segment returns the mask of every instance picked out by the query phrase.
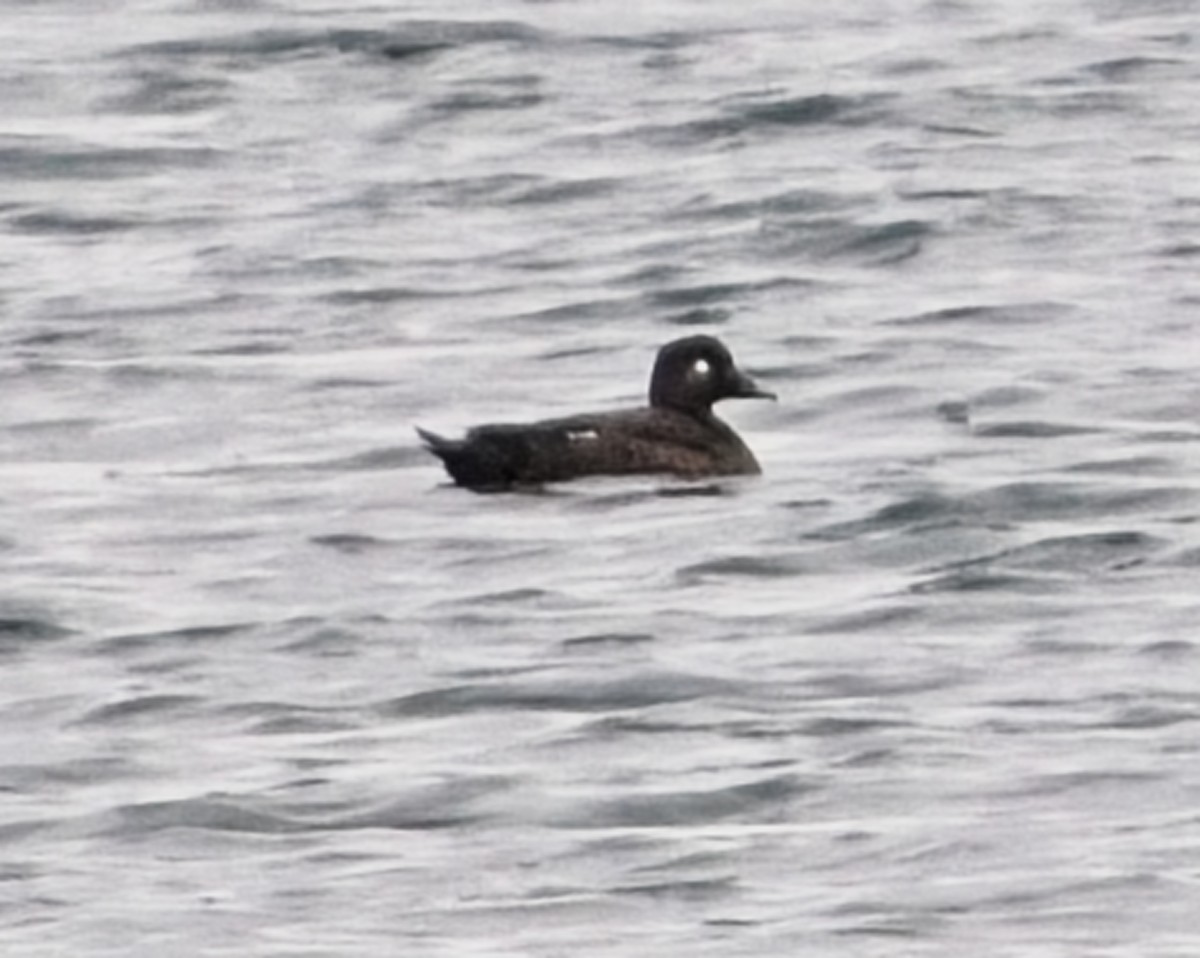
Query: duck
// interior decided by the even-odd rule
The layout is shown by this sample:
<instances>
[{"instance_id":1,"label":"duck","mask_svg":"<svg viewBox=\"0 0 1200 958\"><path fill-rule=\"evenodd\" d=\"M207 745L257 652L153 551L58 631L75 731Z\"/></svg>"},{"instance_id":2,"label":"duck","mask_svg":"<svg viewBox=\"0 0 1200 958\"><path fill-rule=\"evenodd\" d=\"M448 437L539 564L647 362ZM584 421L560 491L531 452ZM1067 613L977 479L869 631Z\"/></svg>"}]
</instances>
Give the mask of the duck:
<instances>
[{"instance_id":1,"label":"duck","mask_svg":"<svg viewBox=\"0 0 1200 958\"><path fill-rule=\"evenodd\" d=\"M729 350L716 336L694 335L668 342L659 349L650 378L648 405L630 409L576 415L525 423L497 423L474 426L460 439L450 439L418 426L416 430L426 449L440 460L456 485L478 492L506 491L593 476L668 475L684 479L761 474L761 466L743 439L711 410L719 400L738 398L777 399L737 367Z\"/></svg>"}]
</instances>

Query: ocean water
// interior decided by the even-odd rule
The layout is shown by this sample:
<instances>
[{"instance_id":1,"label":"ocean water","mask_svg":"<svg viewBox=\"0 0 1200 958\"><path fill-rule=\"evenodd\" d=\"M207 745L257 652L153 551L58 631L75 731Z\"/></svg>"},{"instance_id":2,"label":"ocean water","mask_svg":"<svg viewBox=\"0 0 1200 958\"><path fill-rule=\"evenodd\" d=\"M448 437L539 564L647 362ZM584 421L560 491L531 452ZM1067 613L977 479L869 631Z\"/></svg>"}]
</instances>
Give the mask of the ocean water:
<instances>
[{"instance_id":1,"label":"ocean water","mask_svg":"<svg viewBox=\"0 0 1200 958\"><path fill-rule=\"evenodd\" d=\"M1200 337L1200 4L1183 0L802 3L583 2L122 2L41 0L4 6L0 144L0 948L3 955L170 956L1060 956L1191 958L1200 953ZM780 401L721 406L763 462L763 477L712 483L600 479L519 495L478 496L452 487L412 434L415 423L441 431L639 403L659 344L698 331L717 334Z\"/></svg>"}]
</instances>

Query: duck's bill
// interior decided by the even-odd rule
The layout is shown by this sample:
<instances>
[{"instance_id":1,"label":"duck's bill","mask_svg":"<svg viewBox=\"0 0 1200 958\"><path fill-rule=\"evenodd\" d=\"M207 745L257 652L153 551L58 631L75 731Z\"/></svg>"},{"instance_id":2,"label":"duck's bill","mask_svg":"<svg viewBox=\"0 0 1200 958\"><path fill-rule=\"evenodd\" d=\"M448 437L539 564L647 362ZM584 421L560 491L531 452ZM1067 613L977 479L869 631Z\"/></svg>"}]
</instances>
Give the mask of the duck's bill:
<instances>
[{"instance_id":1,"label":"duck's bill","mask_svg":"<svg viewBox=\"0 0 1200 958\"><path fill-rule=\"evenodd\" d=\"M733 390L730 394L732 398L755 398L777 400L777 394L761 389L753 379L743 373L738 372Z\"/></svg>"}]
</instances>

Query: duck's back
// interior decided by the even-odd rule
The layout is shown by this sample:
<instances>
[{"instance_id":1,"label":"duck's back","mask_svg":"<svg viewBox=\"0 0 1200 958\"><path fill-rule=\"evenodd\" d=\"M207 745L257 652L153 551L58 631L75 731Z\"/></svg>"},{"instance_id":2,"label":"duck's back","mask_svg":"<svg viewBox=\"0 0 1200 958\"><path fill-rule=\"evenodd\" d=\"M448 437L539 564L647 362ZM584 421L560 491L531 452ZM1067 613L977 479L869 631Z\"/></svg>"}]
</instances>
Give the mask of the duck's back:
<instances>
[{"instance_id":1,"label":"duck's back","mask_svg":"<svg viewBox=\"0 0 1200 958\"><path fill-rule=\"evenodd\" d=\"M421 432L431 450L444 460L448 471L459 485L482 489L563 481L590 475L620 475L666 473L688 478L761 472L753 454L732 429L711 414L700 417L667 408L649 407L621 412L577 416L518 425L496 424L472 428L463 440L454 441Z\"/></svg>"}]
</instances>

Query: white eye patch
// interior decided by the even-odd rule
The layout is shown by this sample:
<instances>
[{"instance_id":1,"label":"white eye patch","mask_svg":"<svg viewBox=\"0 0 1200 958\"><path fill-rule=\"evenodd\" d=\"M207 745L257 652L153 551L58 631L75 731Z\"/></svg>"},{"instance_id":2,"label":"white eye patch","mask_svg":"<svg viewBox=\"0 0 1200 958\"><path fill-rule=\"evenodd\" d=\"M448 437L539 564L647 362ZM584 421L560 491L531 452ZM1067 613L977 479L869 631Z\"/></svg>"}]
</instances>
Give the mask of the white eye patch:
<instances>
[{"instance_id":1,"label":"white eye patch","mask_svg":"<svg viewBox=\"0 0 1200 958\"><path fill-rule=\"evenodd\" d=\"M692 366L692 371L695 375L702 376L707 376L711 368L709 363L704 357L696 360Z\"/></svg>"}]
</instances>

